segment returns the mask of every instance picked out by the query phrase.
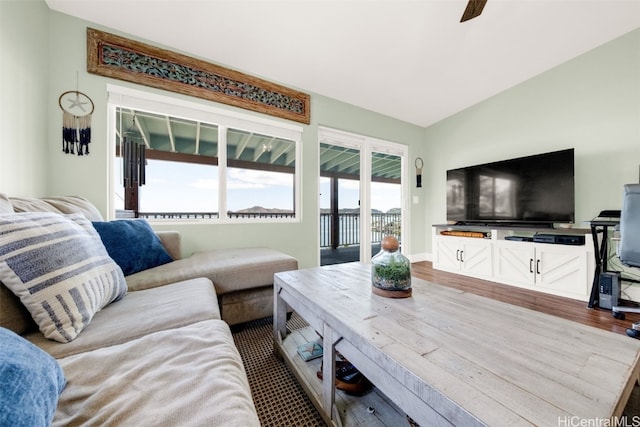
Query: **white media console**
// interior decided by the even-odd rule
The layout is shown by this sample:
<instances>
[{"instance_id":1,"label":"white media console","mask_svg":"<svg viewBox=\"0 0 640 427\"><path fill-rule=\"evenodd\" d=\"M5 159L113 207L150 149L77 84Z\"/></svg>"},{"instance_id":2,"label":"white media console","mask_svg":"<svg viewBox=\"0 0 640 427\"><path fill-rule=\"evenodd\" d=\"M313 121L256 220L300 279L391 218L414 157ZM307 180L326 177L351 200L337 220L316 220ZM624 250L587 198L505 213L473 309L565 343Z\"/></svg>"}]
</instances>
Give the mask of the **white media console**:
<instances>
[{"instance_id":1,"label":"white media console","mask_svg":"<svg viewBox=\"0 0 640 427\"><path fill-rule=\"evenodd\" d=\"M594 274L594 245L590 229L550 229L491 226L455 225L444 224L432 226L433 260L433 268L519 287L584 301L589 301ZM584 245L541 243L525 240L537 234L556 234L564 236L584 236ZM509 240L515 237L522 237L523 241Z\"/></svg>"}]
</instances>

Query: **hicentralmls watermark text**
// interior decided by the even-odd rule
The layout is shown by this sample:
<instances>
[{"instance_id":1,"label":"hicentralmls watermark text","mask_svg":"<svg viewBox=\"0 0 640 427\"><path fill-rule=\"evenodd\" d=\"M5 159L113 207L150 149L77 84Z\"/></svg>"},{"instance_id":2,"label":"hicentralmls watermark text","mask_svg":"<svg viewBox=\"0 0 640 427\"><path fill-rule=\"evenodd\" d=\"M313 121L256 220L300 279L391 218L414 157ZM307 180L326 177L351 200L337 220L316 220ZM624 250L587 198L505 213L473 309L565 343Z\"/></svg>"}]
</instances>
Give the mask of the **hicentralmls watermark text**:
<instances>
[{"instance_id":1,"label":"hicentralmls watermark text","mask_svg":"<svg viewBox=\"0 0 640 427\"><path fill-rule=\"evenodd\" d=\"M568 416L564 417L558 417L558 427L640 427L640 416L627 417L627 416L608 418L584 418L576 416Z\"/></svg>"}]
</instances>

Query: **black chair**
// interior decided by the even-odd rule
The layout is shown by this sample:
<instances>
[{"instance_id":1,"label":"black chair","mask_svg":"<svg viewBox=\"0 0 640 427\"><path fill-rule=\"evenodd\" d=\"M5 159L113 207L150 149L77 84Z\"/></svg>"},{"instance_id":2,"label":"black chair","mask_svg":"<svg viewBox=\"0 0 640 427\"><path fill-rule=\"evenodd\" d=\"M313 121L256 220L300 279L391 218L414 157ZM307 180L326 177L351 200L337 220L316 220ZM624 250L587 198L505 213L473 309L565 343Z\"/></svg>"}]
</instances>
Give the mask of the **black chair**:
<instances>
[{"instance_id":1,"label":"black chair","mask_svg":"<svg viewBox=\"0 0 640 427\"><path fill-rule=\"evenodd\" d=\"M618 257L624 266L633 267L640 267L640 184L626 184L624 188L622 207L620 215L620 223L619 227L620 239L618 247ZM624 319L624 312L640 313L640 307L630 307L616 305L612 307L613 317L620 319ZM627 329L627 334L635 338L640 338L640 324L637 331L635 323L632 329ZM637 280L629 278L621 279L628 282L638 282Z\"/></svg>"},{"instance_id":2,"label":"black chair","mask_svg":"<svg viewBox=\"0 0 640 427\"><path fill-rule=\"evenodd\" d=\"M620 234L619 257L623 264L634 267L640 267L640 184L626 184L624 188L623 202L620 220Z\"/></svg>"}]
</instances>

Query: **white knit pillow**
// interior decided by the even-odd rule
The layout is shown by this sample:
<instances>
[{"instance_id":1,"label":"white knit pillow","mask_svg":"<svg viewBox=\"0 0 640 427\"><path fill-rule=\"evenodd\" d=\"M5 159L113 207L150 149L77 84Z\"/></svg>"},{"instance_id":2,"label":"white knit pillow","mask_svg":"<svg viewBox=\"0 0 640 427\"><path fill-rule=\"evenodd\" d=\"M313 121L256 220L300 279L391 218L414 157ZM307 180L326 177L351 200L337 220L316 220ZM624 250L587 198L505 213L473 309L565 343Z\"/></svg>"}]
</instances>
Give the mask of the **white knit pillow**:
<instances>
[{"instance_id":1,"label":"white knit pillow","mask_svg":"<svg viewBox=\"0 0 640 427\"><path fill-rule=\"evenodd\" d=\"M127 291L127 286L121 269L109 256L99 236L89 221L81 214L65 215L47 212L0 214L0 279L22 302L46 337L63 343L72 341L88 325L95 314L108 304L123 297Z\"/></svg>"}]
</instances>

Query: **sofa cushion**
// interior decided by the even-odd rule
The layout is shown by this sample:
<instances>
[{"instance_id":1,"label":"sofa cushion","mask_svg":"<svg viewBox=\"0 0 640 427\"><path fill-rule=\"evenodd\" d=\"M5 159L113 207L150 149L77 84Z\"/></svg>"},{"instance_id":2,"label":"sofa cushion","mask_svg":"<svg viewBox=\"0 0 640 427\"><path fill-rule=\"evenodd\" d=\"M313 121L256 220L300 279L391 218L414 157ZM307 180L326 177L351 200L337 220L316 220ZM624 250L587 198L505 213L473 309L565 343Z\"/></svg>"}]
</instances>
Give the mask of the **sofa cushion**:
<instances>
[{"instance_id":1,"label":"sofa cushion","mask_svg":"<svg viewBox=\"0 0 640 427\"><path fill-rule=\"evenodd\" d=\"M108 304L121 298L128 290L121 270L108 255L97 233L87 219L81 214L64 215L46 212L38 213L0 214L0 279L22 302L47 338L62 342L71 342L89 324L95 313Z\"/></svg>"},{"instance_id":2,"label":"sofa cushion","mask_svg":"<svg viewBox=\"0 0 640 427\"><path fill-rule=\"evenodd\" d=\"M222 249L196 253L189 257L131 275L126 278L130 290L142 289L166 284L179 280L185 280L196 277L208 277L214 284L218 295L241 290L273 285L273 275L277 272L297 269L298 264L296 259L275 249L263 247L248 248Z\"/></svg>"},{"instance_id":3,"label":"sofa cushion","mask_svg":"<svg viewBox=\"0 0 640 427\"><path fill-rule=\"evenodd\" d=\"M98 210L90 201L83 197L77 196L61 196L57 197L30 198L12 197L9 198L13 206L14 212L52 212L65 214L80 213L91 221L102 221L103 217Z\"/></svg>"},{"instance_id":4,"label":"sofa cushion","mask_svg":"<svg viewBox=\"0 0 640 427\"><path fill-rule=\"evenodd\" d=\"M166 251L173 260L182 259L181 248L181 236L180 232L176 231L160 231L160 230L155 232Z\"/></svg>"},{"instance_id":5,"label":"sofa cushion","mask_svg":"<svg viewBox=\"0 0 640 427\"><path fill-rule=\"evenodd\" d=\"M163 246L159 238L145 219L135 219L133 220L123 220L92 222L107 250L112 259L120 266L125 276L173 261Z\"/></svg>"},{"instance_id":6,"label":"sofa cushion","mask_svg":"<svg viewBox=\"0 0 640 427\"><path fill-rule=\"evenodd\" d=\"M67 374L68 385L61 395L52 426L83 425L172 426L181 425L204 426L260 426L242 362L227 324L220 320L208 320L173 330L159 331L128 342L60 359L59 363Z\"/></svg>"},{"instance_id":7,"label":"sofa cushion","mask_svg":"<svg viewBox=\"0 0 640 427\"><path fill-rule=\"evenodd\" d=\"M273 308L274 302L273 291L274 287L272 285L262 287L227 293L219 296L221 318L230 325L235 325L253 320L267 317L273 315Z\"/></svg>"},{"instance_id":8,"label":"sofa cushion","mask_svg":"<svg viewBox=\"0 0 640 427\"><path fill-rule=\"evenodd\" d=\"M38 331L38 326L34 321L26 307L21 303L19 298L0 281L0 326L8 329L20 335L33 331Z\"/></svg>"},{"instance_id":9,"label":"sofa cushion","mask_svg":"<svg viewBox=\"0 0 640 427\"><path fill-rule=\"evenodd\" d=\"M100 348L123 343L157 331L173 329L204 320L221 319L214 287L209 279L199 278L188 281L175 283L152 289L128 293L122 300L115 304L111 304L95 315L91 323L75 341L64 344L45 339L40 333L27 334L26 338L57 358L63 357Z\"/></svg>"},{"instance_id":10,"label":"sofa cushion","mask_svg":"<svg viewBox=\"0 0 640 427\"><path fill-rule=\"evenodd\" d=\"M56 410L59 395L66 383L63 372L55 359L45 352L18 335L4 328L0 328L0 391L0 426L46 426L50 425Z\"/></svg>"},{"instance_id":11,"label":"sofa cushion","mask_svg":"<svg viewBox=\"0 0 640 427\"><path fill-rule=\"evenodd\" d=\"M14 212L13 207L6 194L2 193L0 193L0 213L10 213Z\"/></svg>"}]
</instances>

